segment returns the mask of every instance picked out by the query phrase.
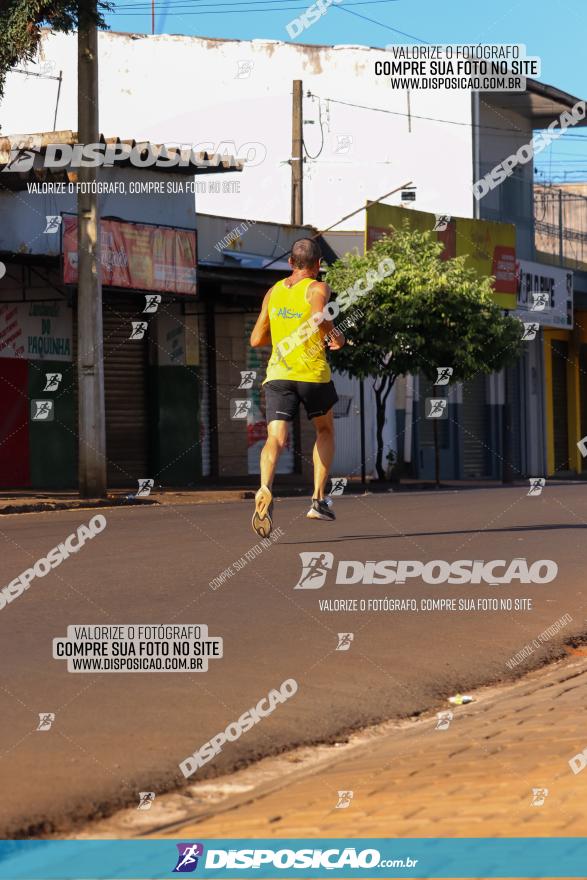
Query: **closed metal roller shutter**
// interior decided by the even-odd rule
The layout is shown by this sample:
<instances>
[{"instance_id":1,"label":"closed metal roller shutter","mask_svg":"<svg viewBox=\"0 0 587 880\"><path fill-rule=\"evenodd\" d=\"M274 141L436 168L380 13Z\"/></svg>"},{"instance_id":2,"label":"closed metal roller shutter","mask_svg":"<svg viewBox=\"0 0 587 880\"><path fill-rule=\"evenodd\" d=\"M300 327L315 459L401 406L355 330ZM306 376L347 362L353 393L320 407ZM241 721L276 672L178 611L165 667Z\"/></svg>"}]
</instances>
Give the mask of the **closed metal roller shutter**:
<instances>
[{"instance_id":1,"label":"closed metal roller shutter","mask_svg":"<svg viewBox=\"0 0 587 880\"><path fill-rule=\"evenodd\" d=\"M423 376L419 376L418 386L419 390L418 403L418 421L419 443L420 447L434 447L434 425L436 421L439 449L447 449L449 445L449 418L435 419L427 418L426 400L430 398L447 398L447 386L436 386Z\"/></svg>"},{"instance_id":2,"label":"closed metal roller shutter","mask_svg":"<svg viewBox=\"0 0 587 880\"><path fill-rule=\"evenodd\" d=\"M581 428L580 433L582 438L587 435L587 344L580 344L579 378L580 386L580 422ZM584 473L587 469L587 458L581 457L581 468Z\"/></svg>"},{"instance_id":3,"label":"closed metal roller shutter","mask_svg":"<svg viewBox=\"0 0 587 880\"><path fill-rule=\"evenodd\" d=\"M339 401L335 404L333 413L335 421L335 453L331 471L333 475L345 476L361 472L361 436L360 413L360 382L345 373L338 373L333 370L332 377L338 393Z\"/></svg>"},{"instance_id":4,"label":"closed metal roller shutter","mask_svg":"<svg viewBox=\"0 0 587 880\"><path fill-rule=\"evenodd\" d=\"M199 355L199 369L201 394L200 419L200 435L202 462L202 476L210 476L211 472L210 414L210 390L209 360L210 354L208 347L206 333L206 314L202 311L198 315Z\"/></svg>"},{"instance_id":5,"label":"closed metal roller shutter","mask_svg":"<svg viewBox=\"0 0 587 880\"><path fill-rule=\"evenodd\" d=\"M522 435L523 431L522 416L521 371L522 360L514 366L508 369L508 398L510 410L510 447L511 465L514 479L518 479L521 475L522 471L521 451L522 447Z\"/></svg>"},{"instance_id":6,"label":"closed metal roller shutter","mask_svg":"<svg viewBox=\"0 0 587 880\"><path fill-rule=\"evenodd\" d=\"M486 396L486 380L484 375L479 375L463 384L463 397L461 422L463 435L463 478L479 478L487 475L487 423Z\"/></svg>"},{"instance_id":7,"label":"closed metal roller shutter","mask_svg":"<svg viewBox=\"0 0 587 880\"><path fill-rule=\"evenodd\" d=\"M552 383L553 405L554 451L554 460L555 471L565 471L569 469L568 450L568 435L567 382L568 344L564 341L553 340L551 344L552 348Z\"/></svg>"},{"instance_id":8,"label":"closed metal roller shutter","mask_svg":"<svg viewBox=\"0 0 587 880\"><path fill-rule=\"evenodd\" d=\"M138 479L150 477L148 453L147 382L148 360L148 328L143 339L129 339L133 321L149 320L143 313L144 297L121 294L103 294L104 369L106 426L106 446L108 462L108 486L131 486L136 488Z\"/></svg>"}]
</instances>

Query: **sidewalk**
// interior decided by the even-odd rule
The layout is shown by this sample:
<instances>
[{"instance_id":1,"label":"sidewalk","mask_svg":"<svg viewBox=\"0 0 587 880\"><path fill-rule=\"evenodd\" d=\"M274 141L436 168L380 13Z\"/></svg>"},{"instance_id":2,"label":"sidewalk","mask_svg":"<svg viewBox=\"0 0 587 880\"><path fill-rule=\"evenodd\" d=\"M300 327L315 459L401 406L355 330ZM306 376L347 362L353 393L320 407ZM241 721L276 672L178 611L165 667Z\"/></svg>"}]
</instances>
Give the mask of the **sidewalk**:
<instances>
[{"instance_id":1,"label":"sidewalk","mask_svg":"<svg viewBox=\"0 0 587 880\"><path fill-rule=\"evenodd\" d=\"M152 491L150 496L135 498L136 487L132 488L109 490L106 498L82 499L76 491L44 492L32 490L6 491L0 492L0 515L49 511L135 505L151 505L189 503L206 503L239 500L253 496L249 490L237 489L221 489Z\"/></svg>"},{"instance_id":2,"label":"sidewalk","mask_svg":"<svg viewBox=\"0 0 587 880\"><path fill-rule=\"evenodd\" d=\"M75 490L60 491L20 490L0 490L0 515L84 508L107 507L134 504L174 505L179 504L212 503L252 499L258 486L259 476L252 475L194 488L172 488L166 489L154 488L148 497L135 498L136 486L120 489L109 490L107 498L81 499ZM350 478L345 489L345 494L362 494L366 492L398 492L435 491L435 482L402 477L401 483L367 481L366 487L359 479ZM277 478L274 497L308 497L312 490L311 483L299 475L281 475ZM486 480L442 481L440 491L454 491L487 488L502 488L502 482ZM510 484L508 488L528 486L527 479ZM550 485L566 485L573 481L549 480Z\"/></svg>"},{"instance_id":3,"label":"sidewalk","mask_svg":"<svg viewBox=\"0 0 587 880\"><path fill-rule=\"evenodd\" d=\"M455 713L448 730L436 730L436 717L408 722L382 736L376 734L351 753L299 778L283 779L277 788L252 790L217 809L216 814L171 826L152 835L188 839L278 837L484 837L587 836L587 812L585 808L587 773L574 775L568 761L587 746L587 659L572 657L531 674L513 685L487 688L477 694L475 703L459 707L443 706ZM533 806L533 788L549 789L542 806ZM349 808L336 808L340 791L353 792ZM237 784L239 773L230 778Z\"/></svg>"},{"instance_id":4,"label":"sidewalk","mask_svg":"<svg viewBox=\"0 0 587 880\"><path fill-rule=\"evenodd\" d=\"M151 810L141 812L134 807L86 824L71 835L75 839L149 837L197 840L220 838L346 838L557 837L587 836L585 801L587 769L575 775L567 762L587 746L587 657L572 656L540 669L511 684L488 687L475 692L475 702L457 708L447 703L438 708L455 714L447 730L436 729L436 713L399 722L387 722L352 735L345 743L301 748L260 761L230 775L191 783L176 792L157 794ZM337 808L339 791L353 793L348 808ZM541 806L533 805L533 789L549 789Z\"/></svg>"}]
</instances>

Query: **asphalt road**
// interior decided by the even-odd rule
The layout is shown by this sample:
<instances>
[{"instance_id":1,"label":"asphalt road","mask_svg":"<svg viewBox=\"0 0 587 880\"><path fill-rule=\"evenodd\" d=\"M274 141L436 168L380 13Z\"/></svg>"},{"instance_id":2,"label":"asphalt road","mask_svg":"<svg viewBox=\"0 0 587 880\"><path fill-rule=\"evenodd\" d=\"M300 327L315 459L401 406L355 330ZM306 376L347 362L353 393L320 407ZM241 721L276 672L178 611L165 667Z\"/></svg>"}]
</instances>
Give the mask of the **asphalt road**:
<instances>
[{"instance_id":1,"label":"asphalt road","mask_svg":"<svg viewBox=\"0 0 587 880\"><path fill-rule=\"evenodd\" d=\"M300 744L341 738L349 730L388 718L409 715L445 703L449 695L520 674L561 653L564 640L586 631L584 553L587 525L587 485L547 486L541 497L527 497L525 488L351 496L336 501L337 523L306 521L307 502L297 499L276 501L276 524L284 532L276 543L236 571L235 564L258 542L250 530L250 502L104 509L107 528L44 577L33 579L28 590L0 610L0 837L67 830L72 819L83 820L138 801L138 791L160 791L186 784L177 764L287 679L296 679L299 691L199 770L191 781L231 770L246 761ZM210 635L224 638L224 658L211 660L208 672L67 673L65 661L52 659L52 638L64 636L68 625L162 624L208 624ZM554 560L559 574L550 584L471 585L427 584L410 578L405 585L335 585L334 571L340 560L509 560L519 557ZM0 586L6 585L93 516L96 510L12 515L0 518ZM320 600L388 598L422 598L531 599L531 610L333 612L320 609ZM301 575L301 552L333 553L333 567L320 589L293 589ZM511 672L505 662L566 613L573 621ZM37 731L39 712L56 714L49 731ZM336 650L339 632L355 633L349 650ZM231 565L233 573L215 590L208 585Z\"/></svg>"}]
</instances>

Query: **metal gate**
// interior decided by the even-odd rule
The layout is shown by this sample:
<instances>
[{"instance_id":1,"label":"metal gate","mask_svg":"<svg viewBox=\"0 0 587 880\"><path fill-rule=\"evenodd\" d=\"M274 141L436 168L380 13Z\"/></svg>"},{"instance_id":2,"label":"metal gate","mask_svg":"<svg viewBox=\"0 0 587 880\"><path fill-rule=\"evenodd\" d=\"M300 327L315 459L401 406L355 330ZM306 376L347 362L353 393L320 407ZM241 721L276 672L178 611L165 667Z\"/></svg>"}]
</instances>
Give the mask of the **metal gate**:
<instances>
[{"instance_id":1,"label":"metal gate","mask_svg":"<svg viewBox=\"0 0 587 880\"><path fill-rule=\"evenodd\" d=\"M209 351L207 320L205 311L200 310L198 314L198 324L197 329L199 352L199 362L201 397L200 420L200 438L202 462L202 476L210 476L212 471L211 449L210 400L211 389L210 358L214 358L214 350Z\"/></svg>"},{"instance_id":2,"label":"metal gate","mask_svg":"<svg viewBox=\"0 0 587 880\"><path fill-rule=\"evenodd\" d=\"M580 435L583 439L587 434L587 344L580 344L579 357L579 377L580 399ZM583 473L587 470L587 458L582 456L581 459L581 469Z\"/></svg>"},{"instance_id":3,"label":"metal gate","mask_svg":"<svg viewBox=\"0 0 587 880\"><path fill-rule=\"evenodd\" d=\"M488 470L487 457L487 418L486 379L485 375L481 374L463 384L462 389L463 399L461 411L461 423L463 442L463 479L474 479L487 476Z\"/></svg>"},{"instance_id":4,"label":"metal gate","mask_svg":"<svg viewBox=\"0 0 587 880\"><path fill-rule=\"evenodd\" d=\"M457 475L455 471L455 463L457 458L455 450L454 407L448 394L447 386L434 386L432 382L419 374L416 388L415 409L416 415L414 430L417 453L417 473L419 477L427 480L435 478L435 457L434 426L436 422L438 446L440 479L454 479ZM428 417L428 409L425 400L430 399L448 398L447 406L448 417L434 420Z\"/></svg>"},{"instance_id":5,"label":"metal gate","mask_svg":"<svg viewBox=\"0 0 587 880\"><path fill-rule=\"evenodd\" d=\"M568 342L560 340L552 340L551 345L553 412L554 451L554 472L567 471L569 467L568 436L567 372L568 354Z\"/></svg>"},{"instance_id":6,"label":"metal gate","mask_svg":"<svg viewBox=\"0 0 587 880\"><path fill-rule=\"evenodd\" d=\"M125 294L103 294L104 375L106 426L106 448L108 464L108 486L137 486L137 479L149 477L147 391L148 357L148 321L143 313L144 298ZM133 330L133 322L146 324L146 328L142 337L140 327Z\"/></svg>"},{"instance_id":7,"label":"metal gate","mask_svg":"<svg viewBox=\"0 0 587 880\"><path fill-rule=\"evenodd\" d=\"M333 475L342 476L361 476L361 429L360 406L360 383L346 374L333 372L333 379L340 399L334 408L335 446L335 454L331 470ZM367 452L367 472L372 471L373 463L369 460L371 456Z\"/></svg>"},{"instance_id":8,"label":"metal gate","mask_svg":"<svg viewBox=\"0 0 587 880\"><path fill-rule=\"evenodd\" d=\"M522 407L523 407L522 380L523 368L525 361L523 356L514 366L508 369L508 398L510 418L510 438L509 445L512 474L514 479L519 479L522 474L522 449L524 437L524 426Z\"/></svg>"}]
</instances>

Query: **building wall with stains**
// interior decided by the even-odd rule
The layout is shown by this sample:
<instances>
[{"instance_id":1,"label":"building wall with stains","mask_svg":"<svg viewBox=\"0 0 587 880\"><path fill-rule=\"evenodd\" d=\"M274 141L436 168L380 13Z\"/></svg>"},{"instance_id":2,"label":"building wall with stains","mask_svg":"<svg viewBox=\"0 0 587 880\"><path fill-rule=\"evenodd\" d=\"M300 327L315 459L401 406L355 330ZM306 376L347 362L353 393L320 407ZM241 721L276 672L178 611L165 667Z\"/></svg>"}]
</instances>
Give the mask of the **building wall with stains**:
<instances>
[{"instance_id":1,"label":"building wall with stains","mask_svg":"<svg viewBox=\"0 0 587 880\"><path fill-rule=\"evenodd\" d=\"M106 133L170 144L200 145L202 149L231 152L250 160L244 172L210 180L206 192L197 195L199 212L282 222L290 221L292 80L302 79L304 92L304 138L308 154L304 166L304 221L323 229L352 210L409 181L417 187L415 208L472 217L471 99L469 92L392 90L387 77L374 75L374 62L391 59L391 53L362 46L311 46L263 40L241 41L170 35L150 36L103 32L99 36L100 94L100 129ZM52 130L77 128L76 35L44 34L39 65L53 76L63 73L58 105L56 80L10 73L0 110L3 134ZM356 216L337 228L357 229ZM399 203L399 194L389 201Z\"/></svg>"}]
</instances>

